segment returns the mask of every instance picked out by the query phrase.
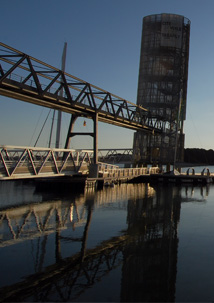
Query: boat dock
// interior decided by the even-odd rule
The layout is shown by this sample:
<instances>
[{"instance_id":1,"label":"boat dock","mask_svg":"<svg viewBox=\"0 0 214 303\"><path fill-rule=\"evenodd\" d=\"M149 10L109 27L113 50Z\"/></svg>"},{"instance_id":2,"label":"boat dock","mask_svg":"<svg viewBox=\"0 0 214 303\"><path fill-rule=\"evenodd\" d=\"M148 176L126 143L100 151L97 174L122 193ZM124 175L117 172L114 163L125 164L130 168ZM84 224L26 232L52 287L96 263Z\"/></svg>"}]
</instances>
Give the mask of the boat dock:
<instances>
[{"instance_id":1,"label":"boat dock","mask_svg":"<svg viewBox=\"0 0 214 303\"><path fill-rule=\"evenodd\" d=\"M195 184L204 184L213 183L214 179L214 175L210 175L210 176L198 174L192 175L188 175L184 174L176 175L172 176L163 174L158 174L154 175L151 175L150 178L150 182L153 183L162 183L166 184L167 183L184 184L188 183Z\"/></svg>"},{"instance_id":2,"label":"boat dock","mask_svg":"<svg viewBox=\"0 0 214 303\"><path fill-rule=\"evenodd\" d=\"M139 176L138 176L127 182L136 183L147 183L145 182L158 184L156 183L164 184L172 183L177 184L193 184L195 185L200 184L204 184L213 183L214 181L214 174L210 172L208 168L204 168L201 173L195 173L195 169L193 168L188 168L186 172L184 173L179 173L178 171L174 170L173 170L169 172L162 172L160 173L157 171L154 173L147 174Z\"/></svg>"},{"instance_id":3,"label":"boat dock","mask_svg":"<svg viewBox=\"0 0 214 303\"><path fill-rule=\"evenodd\" d=\"M171 171L166 173L160 174L152 174L151 177L151 182L156 183L168 183L183 184L187 183L198 184L205 184L212 183L214 180L214 174L211 174L208 168L204 168L201 172L202 173L195 173L195 169L193 168L188 168L186 172L187 173L181 173L174 169Z\"/></svg>"},{"instance_id":4,"label":"boat dock","mask_svg":"<svg viewBox=\"0 0 214 303\"><path fill-rule=\"evenodd\" d=\"M180 173L174 170L169 172L164 173L160 173L158 167L148 169L143 169L141 174L139 174L139 170L133 169L124 169L117 171L112 171L112 173L109 173L98 178L86 178L85 182L85 186L90 187L95 186L93 185L98 185L98 187L109 186L113 186L113 184L128 183L145 183L158 184L156 183L165 184L171 183L178 184L192 184L196 185L214 183L214 174L210 173L209 169L204 168L201 173L195 173L195 168L190 168L184 173Z\"/></svg>"}]
</instances>

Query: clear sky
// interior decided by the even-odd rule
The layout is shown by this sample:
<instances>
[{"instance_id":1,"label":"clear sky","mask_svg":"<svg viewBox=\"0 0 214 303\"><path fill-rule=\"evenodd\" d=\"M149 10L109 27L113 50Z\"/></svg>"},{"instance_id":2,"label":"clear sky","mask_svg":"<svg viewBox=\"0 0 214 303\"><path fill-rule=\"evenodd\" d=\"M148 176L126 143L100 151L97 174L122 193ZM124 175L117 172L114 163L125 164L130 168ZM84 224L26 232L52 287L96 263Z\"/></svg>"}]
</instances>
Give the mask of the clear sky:
<instances>
[{"instance_id":1,"label":"clear sky","mask_svg":"<svg viewBox=\"0 0 214 303\"><path fill-rule=\"evenodd\" d=\"M1 42L17 49L58 68L61 66L61 59L64 42L68 42L66 65L66 71L71 74L132 102L136 103L142 24L143 17L151 14L168 13L180 14L191 20L189 72L187 104L187 117L184 130L186 135L185 147L193 147L209 149L214 149L213 135L214 131L214 20L213 16L214 8L214 0L57 0L0 0L1 10L0 26L1 30ZM29 146L34 144L49 110L23 102L0 96L0 145L18 145ZM125 148L132 147L133 141L133 131L114 126L99 123L99 148ZM71 148L92 148L92 138L83 136L72 140ZM39 141L37 146L43 146L47 144L49 137L51 118L50 118ZM70 116L63 114L61 147L63 147ZM80 118L76 123L76 131L91 131L91 122L89 119L84 129L83 122Z\"/></svg>"}]
</instances>

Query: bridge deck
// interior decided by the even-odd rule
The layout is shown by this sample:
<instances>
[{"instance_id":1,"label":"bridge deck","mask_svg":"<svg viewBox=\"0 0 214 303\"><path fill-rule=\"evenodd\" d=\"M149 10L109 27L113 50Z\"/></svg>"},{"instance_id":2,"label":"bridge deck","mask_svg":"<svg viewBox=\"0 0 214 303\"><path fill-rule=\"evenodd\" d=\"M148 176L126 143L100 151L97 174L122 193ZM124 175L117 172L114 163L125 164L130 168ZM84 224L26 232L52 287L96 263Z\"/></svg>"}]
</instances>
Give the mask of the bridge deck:
<instances>
[{"instance_id":1,"label":"bridge deck","mask_svg":"<svg viewBox=\"0 0 214 303\"><path fill-rule=\"evenodd\" d=\"M187 174L160 174L159 167L142 168L144 167L134 168L121 168L118 166L100 162L97 165L98 172L94 179L88 178L90 176L90 167L93 166L93 151L89 150L79 150L57 149L29 147L6 146L0 146L0 180L29 179L43 178L64 177L69 177L81 176L88 179L87 183L102 182L126 182L131 180L134 182L169 182L184 183L188 182L197 183L208 183L213 181L214 175L210 173L208 169L204 169L200 174L196 174L193 168L187 170Z\"/></svg>"},{"instance_id":2,"label":"bridge deck","mask_svg":"<svg viewBox=\"0 0 214 303\"><path fill-rule=\"evenodd\" d=\"M29 147L7 146L0 146L0 180L5 180L37 178L49 178L70 176L68 177L77 176L89 176L90 168L93 162L93 151L89 150L79 150L57 149ZM98 162L98 178L110 178L116 180L130 179L140 175L146 175L158 172L158 168L119 168L119 166Z\"/></svg>"},{"instance_id":3,"label":"bridge deck","mask_svg":"<svg viewBox=\"0 0 214 303\"><path fill-rule=\"evenodd\" d=\"M98 120L107 123L135 130L159 133L163 131L163 121L154 117L144 108L91 84L30 56L0 42L0 94L8 97L42 106L51 108L79 116L83 116L88 118L93 119L94 115L98 115Z\"/></svg>"}]
</instances>

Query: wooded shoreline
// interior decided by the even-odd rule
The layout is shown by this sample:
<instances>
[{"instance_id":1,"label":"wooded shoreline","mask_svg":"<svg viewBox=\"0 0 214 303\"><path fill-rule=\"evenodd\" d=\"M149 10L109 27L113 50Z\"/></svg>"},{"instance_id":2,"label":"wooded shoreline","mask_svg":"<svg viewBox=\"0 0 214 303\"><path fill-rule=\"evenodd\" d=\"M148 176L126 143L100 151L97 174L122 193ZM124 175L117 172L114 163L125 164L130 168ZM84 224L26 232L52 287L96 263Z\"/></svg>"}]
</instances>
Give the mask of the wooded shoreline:
<instances>
[{"instance_id":1,"label":"wooded shoreline","mask_svg":"<svg viewBox=\"0 0 214 303\"><path fill-rule=\"evenodd\" d=\"M214 150L210 149L208 150L197 148L187 148L185 149L184 150L184 162L187 163L195 164L208 165L214 165Z\"/></svg>"}]
</instances>

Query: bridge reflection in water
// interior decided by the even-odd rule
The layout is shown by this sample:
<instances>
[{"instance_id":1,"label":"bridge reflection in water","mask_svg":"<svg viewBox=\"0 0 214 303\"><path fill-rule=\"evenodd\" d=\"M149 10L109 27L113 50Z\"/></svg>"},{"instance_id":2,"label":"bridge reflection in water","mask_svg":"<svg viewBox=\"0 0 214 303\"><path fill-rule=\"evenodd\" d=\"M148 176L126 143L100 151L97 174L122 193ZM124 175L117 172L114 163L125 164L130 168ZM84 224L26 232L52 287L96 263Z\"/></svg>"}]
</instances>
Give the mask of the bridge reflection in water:
<instances>
[{"instance_id":1,"label":"bridge reflection in water","mask_svg":"<svg viewBox=\"0 0 214 303\"><path fill-rule=\"evenodd\" d=\"M4 186L10 186L16 183L4 183L1 188L0 228L1 232L0 245L0 262L1 266L0 279L0 301L119 301L174 301L175 295L177 256L178 245L177 228L180 216L181 202L191 200L191 191L187 188L170 186L153 188L146 184L124 184L98 191L91 189L86 189L84 193L54 199L43 197L41 193L35 192L34 185L25 185L13 188L13 198L7 204L4 197ZM29 200L27 204L26 194Z\"/></svg>"}]
</instances>

